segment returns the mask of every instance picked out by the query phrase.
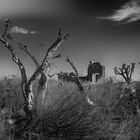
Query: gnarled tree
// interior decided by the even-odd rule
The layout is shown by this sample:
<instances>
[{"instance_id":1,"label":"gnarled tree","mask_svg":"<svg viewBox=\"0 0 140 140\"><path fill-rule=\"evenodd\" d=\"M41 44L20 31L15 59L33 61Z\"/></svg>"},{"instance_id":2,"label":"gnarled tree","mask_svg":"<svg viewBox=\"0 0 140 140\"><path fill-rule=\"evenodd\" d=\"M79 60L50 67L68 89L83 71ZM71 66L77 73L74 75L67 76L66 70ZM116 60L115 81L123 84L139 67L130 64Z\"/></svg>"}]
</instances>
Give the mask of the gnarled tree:
<instances>
[{"instance_id":1,"label":"gnarled tree","mask_svg":"<svg viewBox=\"0 0 140 140\"><path fill-rule=\"evenodd\" d=\"M37 66L37 68L35 72L34 72L29 80L27 80L27 77L25 68L19 57L17 56L13 46L8 39L8 27L10 26L11 22L8 18L6 21L5 19L5 28L4 32L1 36L0 38L0 42L9 50L12 56L12 60L16 63L19 68L21 75L22 82L21 83L22 92L24 99L24 103L23 110L26 114L25 121L26 119L25 124L21 130L19 131L21 132L25 131L30 125L33 119L33 111L34 113L33 104L34 96L33 89L33 85L37 78L39 78L38 93L39 94L44 95L46 91L47 85L47 78L50 67L50 60L53 59L53 56L56 51L63 42L68 39L68 34L64 36L62 34L62 29L59 30L57 38L55 42L49 47L43 60L41 64L38 63L38 62L33 55L32 56L27 46L21 46L21 50L22 49L30 56Z\"/></svg>"},{"instance_id":2,"label":"gnarled tree","mask_svg":"<svg viewBox=\"0 0 140 140\"><path fill-rule=\"evenodd\" d=\"M73 75L69 74L69 79L77 85L79 90L80 90L81 93L84 98L88 104L92 105L96 105L92 102L94 101L91 101L89 97L87 92L86 92L84 87L80 81L78 76L78 72L77 69L72 61L67 57L66 56L66 61L70 64L73 69L75 73L76 74L71 74Z\"/></svg>"},{"instance_id":3,"label":"gnarled tree","mask_svg":"<svg viewBox=\"0 0 140 140\"><path fill-rule=\"evenodd\" d=\"M125 63L121 65L123 66L119 68L120 67L114 67L114 71L116 75L118 75L122 76L127 84L131 84L130 83L132 79L132 75L134 71L135 67L135 63L131 63L131 65L126 65Z\"/></svg>"},{"instance_id":4,"label":"gnarled tree","mask_svg":"<svg viewBox=\"0 0 140 140\"><path fill-rule=\"evenodd\" d=\"M42 97L42 102L43 104L46 92L47 86L47 82L49 78L50 77L48 73L46 73L46 74L42 72L41 75L40 79L39 80L38 92L37 91L38 94L36 97L34 105L36 110L37 102L37 100L39 94L41 97ZM35 64L38 69L40 65L38 61L34 55L32 55L28 46L21 44L23 43L16 42L16 41L12 39L13 42L19 45L19 48L24 51L27 55L29 55L31 59L32 59ZM52 57L52 59L56 59L61 57L64 52L64 48L60 53ZM41 93L42 90L42 94L40 94L39 93ZM60 30L61 32L61 29Z\"/></svg>"},{"instance_id":5,"label":"gnarled tree","mask_svg":"<svg viewBox=\"0 0 140 140\"><path fill-rule=\"evenodd\" d=\"M56 73L51 75L48 75L50 78L56 75L58 76L58 79L60 79L64 81L65 82L72 82L76 84L78 88L78 89L82 95L83 99L89 104L92 105L96 105L92 102L94 101L91 101L88 94L85 89L85 87L84 87L82 82L80 81L77 69L74 64L69 58L70 57L66 57L66 60L70 65L74 71L74 72L69 73L65 72Z\"/></svg>"}]
</instances>

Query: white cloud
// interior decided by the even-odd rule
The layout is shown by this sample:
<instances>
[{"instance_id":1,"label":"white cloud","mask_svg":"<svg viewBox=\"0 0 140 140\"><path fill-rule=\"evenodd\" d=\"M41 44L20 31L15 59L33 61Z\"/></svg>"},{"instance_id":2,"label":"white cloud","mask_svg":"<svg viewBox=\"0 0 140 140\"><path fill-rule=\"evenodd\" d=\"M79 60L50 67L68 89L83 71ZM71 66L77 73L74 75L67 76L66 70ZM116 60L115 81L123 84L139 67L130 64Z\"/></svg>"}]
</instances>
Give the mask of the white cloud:
<instances>
[{"instance_id":1,"label":"white cloud","mask_svg":"<svg viewBox=\"0 0 140 140\"><path fill-rule=\"evenodd\" d=\"M112 13L114 14L108 17L103 17L103 19L106 19L114 21L125 21L125 23L128 23L140 20L140 0L134 0L130 1L121 7L121 9L117 10L114 11L116 12Z\"/></svg>"},{"instance_id":2,"label":"white cloud","mask_svg":"<svg viewBox=\"0 0 140 140\"><path fill-rule=\"evenodd\" d=\"M13 26L9 31L9 33L15 33L28 34L35 34L40 32L34 31L29 31L28 29L21 27L17 26Z\"/></svg>"}]
</instances>

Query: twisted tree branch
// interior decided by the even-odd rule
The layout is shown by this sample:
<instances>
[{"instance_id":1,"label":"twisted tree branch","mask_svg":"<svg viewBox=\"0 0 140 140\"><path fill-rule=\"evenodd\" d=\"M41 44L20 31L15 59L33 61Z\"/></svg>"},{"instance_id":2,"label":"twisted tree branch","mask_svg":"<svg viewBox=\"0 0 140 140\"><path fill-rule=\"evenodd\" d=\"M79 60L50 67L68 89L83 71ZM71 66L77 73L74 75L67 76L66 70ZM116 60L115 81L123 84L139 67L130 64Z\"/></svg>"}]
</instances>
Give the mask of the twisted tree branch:
<instances>
[{"instance_id":1,"label":"twisted tree branch","mask_svg":"<svg viewBox=\"0 0 140 140\"><path fill-rule=\"evenodd\" d=\"M60 45L66 40L67 40L68 36L68 33L67 35L63 37L62 34L62 29L60 29L58 33L58 36L55 42L53 43L51 47L49 47L43 61L42 62L42 63L33 74L29 80L27 86L28 95L29 103L29 108L33 109L32 108L33 103L32 101L34 100L31 100L35 97L34 96L32 89L33 85L35 81L38 77L41 77L42 73L46 76L45 81L43 81L44 84L42 85L45 86L47 86L47 83L45 82L47 80L47 75L49 71L50 67L50 62L49 64L48 58L51 58ZM46 90L43 90L44 94L45 93L44 91ZM44 80L43 77L42 80ZM43 88L46 89L45 87Z\"/></svg>"},{"instance_id":2,"label":"twisted tree branch","mask_svg":"<svg viewBox=\"0 0 140 140\"><path fill-rule=\"evenodd\" d=\"M66 56L66 60L71 66L74 70L76 75L77 78L78 76L78 72L72 61L69 61L71 60L67 57Z\"/></svg>"},{"instance_id":3,"label":"twisted tree branch","mask_svg":"<svg viewBox=\"0 0 140 140\"><path fill-rule=\"evenodd\" d=\"M2 36L2 37L4 40L7 34L8 29L10 25L10 24L13 22L8 19L6 19L5 22L5 27L4 32Z\"/></svg>"},{"instance_id":4,"label":"twisted tree branch","mask_svg":"<svg viewBox=\"0 0 140 140\"><path fill-rule=\"evenodd\" d=\"M134 71L135 67L135 63L131 63L131 65L122 64L122 67L121 68L115 67L114 70L115 74L118 75L122 76L125 80L127 84L128 83L129 84L131 80L132 76L132 74Z\"/></svg>"},{"instance_id":5,"label":"twisted tree branch","mask_svg":"<svg viewBox=\"0 0 140 140\"><path fill-rule=\"evenodd\" d=\"M40 65L38 61L35 56L32 55L28 46L24 45L20 43L18 43L19 47L21 50L25 51L25 53L27 53L31 58L36 65L37 67L37 69Z\"/></svg>"},{"instance_id":6,"label":"twisted tree branch","mask_svg":"<svg viewBox=\"0 0 140 140\"><path fill-rule=\"evenodd\" d=\"M15 52L11 44L6 41L5 39L1 38L0 37L0 42L9 50L12 55L12 60L17 64L19 68L21 73L22 81L21 85L24 99L27 100L26 89L27 80L26 71L24 66L18 57L17 57Z\"/></svg>"}]
</instances>

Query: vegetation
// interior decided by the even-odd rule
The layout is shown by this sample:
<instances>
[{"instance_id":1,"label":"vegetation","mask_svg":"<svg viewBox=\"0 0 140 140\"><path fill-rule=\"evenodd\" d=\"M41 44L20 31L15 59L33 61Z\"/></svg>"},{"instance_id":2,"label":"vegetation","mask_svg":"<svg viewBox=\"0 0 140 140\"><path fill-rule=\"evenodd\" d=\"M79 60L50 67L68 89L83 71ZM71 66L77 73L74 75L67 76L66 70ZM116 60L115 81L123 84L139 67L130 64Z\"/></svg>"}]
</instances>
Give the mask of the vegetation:
<instances>
[{"instance_id":1,"label":"vegetation","mask_svg":"<svg viewBox=\"0 0 140 140\"><path fill-rule=\"evenodd\" d=\"M132 79L131 80L132 76L132 75L134 71L135 67L135 63L131 63L131 65L126 65L125 63L121 65L123 66L120 68L115 67L114 70L115 74L118 75L122 76L125 80L125 81L128 85L130 83Z\"/></svg>"},{"instance_id":2,"label":"vegetation","mask_svg":"<svg viewBox=\"0 0 140 140\"><path fill-rule=\"evenodd\" d=\"M66 78L68 78L70 82L58 80L59 81L52 80L48 80L50 76L49 77L50 60L59 58L63 54L53 55L58 48L68 37L68 35L62 37L62 30L60 29L56 40L47 51L43 61L40 65L36 58L31 53L28 46L19 43L21 49L31 57L37 68L29 80L28 80L24 66L15 52L13 45L9 42L8 37L12 42L14 38L9 38L8 29L12 21L6 20L4 34L1 36L0 41L12 54L12 59L20 69L21 74L21 78L17 78L14 74L0 79L0 139L3 140L40 140L54 139L61 140L102 140L139 140L140 138L140 82L132 82L132 76L135 66L135 62L130 65L123 64L121 68L114 67L115 74L123 76L126 82L114 82L113 78L105 80L101 83L95 84L88 84L89 87L86 91L84 85L79 79L78 72L72 61L66 56L66 61L70 64L74 71L72 74L65 74ZM91 104L92 101L95 104Z\"/></svg>"},{"instance_id":3,"label":"vegetation","mask_svg":"<svg viewBox=\"0 0 140 140\"><path fill-rule=\"evenodd\" d=\"M30 131L28 130L30 134L30 138L34 138L39 139L39 138L46 139L92 139L96 140L103 139L113 139L117 140L124 139L132 139L137 140L140 138L139 131L140 131L139 122L138 98L139 92L139 82L132 83L134 89L136 89L135 96L130 96L133 92L132 86L127 87L123 87L124 83L122 82L114 83L108 80L107 82L95 85L92 86L89 91L89 95L90 99L94 101L98 106L92 106L88 104L81 95L76 85L72 83L65 83L60 88L59 84L61 83L51 80L48 83L48 88L46 92L45 101L42 105L40 102L40 98L38 95L36 113L32 122L30 126ZM0 89L6 103L4 109L1 108L1 120L0 127L1 139L9 139L10 136L12 140L15 130L19 130L21 126L24 121L24 117L21 117L17 112L23 104L23 99L21 89L17 87L19 87L19 79L14 78L11 84L11 89L7 91L4 86L5 79L2 79L1 82ZM26 140L26 130L18 139L25 138ZM13 98L7 98L8 95ZM12 93L12 89L16 90ZM36 84L34 88L36 90ZM13 120L15 122L9 122ZM15 124L17 125L15 129Z\"/></svg>"}]
</instances>

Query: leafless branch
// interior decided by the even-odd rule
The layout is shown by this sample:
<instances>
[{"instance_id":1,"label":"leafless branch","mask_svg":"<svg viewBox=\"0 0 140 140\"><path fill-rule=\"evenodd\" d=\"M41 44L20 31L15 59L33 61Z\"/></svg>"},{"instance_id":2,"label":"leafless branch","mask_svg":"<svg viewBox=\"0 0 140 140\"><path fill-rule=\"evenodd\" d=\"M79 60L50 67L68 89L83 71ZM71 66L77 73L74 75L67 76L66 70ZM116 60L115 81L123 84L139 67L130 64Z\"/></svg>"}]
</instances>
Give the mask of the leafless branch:
<instances>
[{"instance_id":1,"label":"leafless branch","mask_svg":"<svg viewBox=\"0 0 140 140\"><path fill-rule=\"evenodd\" d=\"M5 40L5 36L6 37L9 25L13 22L8 19L6 19L5 22L5 27L4 32L2 36Z\"/></svg>"},{"instance_id":2,"label":"leafless branch","mask_svg":"<svg viewBox=\"0 0 140 140\"><path fill-rule=\"evenodd\" d=\"M9 50L12 55L12 60L17 64L19 68L21 73L22 81L21 85L24 99L26 100L26 96L27 97L25 89L27 82L26 70L25 70L24 66L20 60L17 56L11 44L6 41L5 39L1 38L0 37L0 42Z\"/></svg>"},{"instance_id":3,"label":"leafless branch","mask_svg":"<svg viewBox=\"0 0 140 140\"><path fill-rule=\"evenodd\" d=\"M62 36L62 30L60 27L58 34L58 36L56 40L52 45L53 46L49 47L45 56L43 63L44 63L44 60L45 62L48 58L52 57L52 56L58 48L64 41L68 39L69 35L69 34L64 35L66 36Z\"/></svg>"},{"instance_id":4,"label":"leafless branch","mask_svg":"<svg viewBox=\"0 0 140 140\"><path fill-rule=\"evenodd\" d=\"M69 79L73 82L75 82L81 92L84 92L84 88L79 80L78 76L78 72L72 61L67 57L66 56L66 60L71 66L74 70L75 72L75 76L73 77L72 75L72 78L69 74Z\"/></svg>"},{"instance_id":5,"label":"leafless branch","mask_svg":"<svg viewBox=\"0 0 140 140\"><path fill-rule=\"evenodd\" d=\"M17 56L14 50L13 45L6 40L6 39L10 38L9 39L14 41L12 37L7 33L9 25L11 24L10 20L6 20L5 23L5 30L2 36L1 38L0 36L0 42L9 50L12 55L12 60L17 64L19 68L21 73L22 81L21 83L24 100L25 101L24 108L23 108L26 114L26 117L27 119L24 126L26 126L22 129L25 130L25 127L28 128L33 118L33 101L34 97L33 90L33 85L35 81L38 77L41 77L39 81L39 88L41 88L40 92L38 93L44 95L42 94L46 93L47 82L47 78L50 67L50 64L49 59L53 59L53 56L53 55L60 45L66 40L67 40L69 35L68 34L64 36L62 34L62 29L59 30L57 38L55 42L49 47L43 60L41 64L39 65L38 61L36 59L30 52L29 48L26 46L20 43L17 44L20 45L20 49L21 49L27 53L32 59L36 65L37 66L37 70L32 74L31 78L27 81L26 71L25 70L24 66L20 60ZM57 58L61 57L62 53L61 54L54 56L54 59Z\"/></svg>"},{"instance_id":6,"label":"leafless branch","mask_svg":"<svg viewBox=\"0 0 140 140\"><path fill-rule=\"evenodd\" d=\"M69 61L71 60L67 57L66 56L66 60L71 66L74 70L76 75L77 78L78 76L78 72L72 61Z\"/></svg>"},{"instance_id":7,"label":"leafless branch","mask_svg":"<svg viewBox=\"0 0 140 140\"><path fill-rule=\"evenodd\" d=\"M130 76L131 78L132 76L132 75L134 71L135 67L135 63L131 63Z\"/></svg>"},{"instance_id":8,"label":"leafless branch","mask_svg":"<svg viewBox=\"0 0 140 140\"><path fill-rule=\"evenodd\" d=\"M54 59L61 58L64 53L64 48L59 54L51 58Z\"/></svg>"},{"instance_id":9,"label":"leafless branch","mask_svg":"<svg viewBox=\"0 0 140 140\"><path fill-rule=\"evenodd\" d=\"M35 56L32 55L28 46L24 45L20 43L18 43L20 49L26 52L31 58L36 65L37 67L37 69L40 65L38 61Z\"/></svg>"},{"instance_id":10,"label":"leafless branch","mask_svg":"<svg viewBox=\"0 0 140 140\"><path fill-rule=\"evenodd\" d=\"M45 77L46 76L45 80L46 79L47 80L47 75L49 71L50 67L50 62L49 64L48 58L51 58L60 45L66 40L67 40L68 36L68 33L66 36L62 37L62 29L60 29L58 33L58 36L56 40L52 45L52 46L48 48L47 52L42 63L38 68L33 74L29 80L27 85L28 97L30 100L31 98L30 107L28 107L32 109L32 99L34 95L33 94L32 88L35 81L38 77L42 77L42 75L43 73ZM47 87L47 82L45 84Z\"/></svg>"},{"instance_id":11,"label":"leafless branch","mask_svg":"<svg viewBox=\"0 0 140 140\"><path fill-rule=\"evenodd\" d=\"M131 65L126 65L125 63L121 65L123 66L120 68L116 67L115 66L114 71L116 75L120 75L125 79L126 83L128 83L129 84L131 80L132 76L132 74L134 71L135 67L135 63L131 63Z\"/></svg>"},{"instance_id":12,"label":"leafless branch","mask_svg":"<svg viewBox=\"0 0 140 140\"><path fill-rule=\"evenodd\" d=\"M66 60L71 66L74 70L75 72L75 76L74 77L69 74L69 77L68 78L78 86L78 88L80 91L82 95L88 104L92 105L96 105L92 102L94 101L91 101L89 97L87 92L85 91L84 87L80 81L78 76L78 72L72 61L67 57L66 56Z\"/></svg>"},{"instance_id":13,"label":"leafless branch","mask_svg":"<svg viewBox=\"0 0 140 140\"><path fill-rule=\"evenodd\" d=\"M48 58L52 57L52 56L61 44L66 40L67 40L68 36L68 33L66 36L62 37L62 29L60 29L58 33L58 35L57 39L52 45L50 48L48 48L47 52L44 59L42 63L36 71L31 77L29 81L29 83L33 81L35 80L33 79L36 79L41 73L41 72L46 70L47 72L49 67L50 67L50 62L49 64Z\"/></svg>"}]
</instances>

